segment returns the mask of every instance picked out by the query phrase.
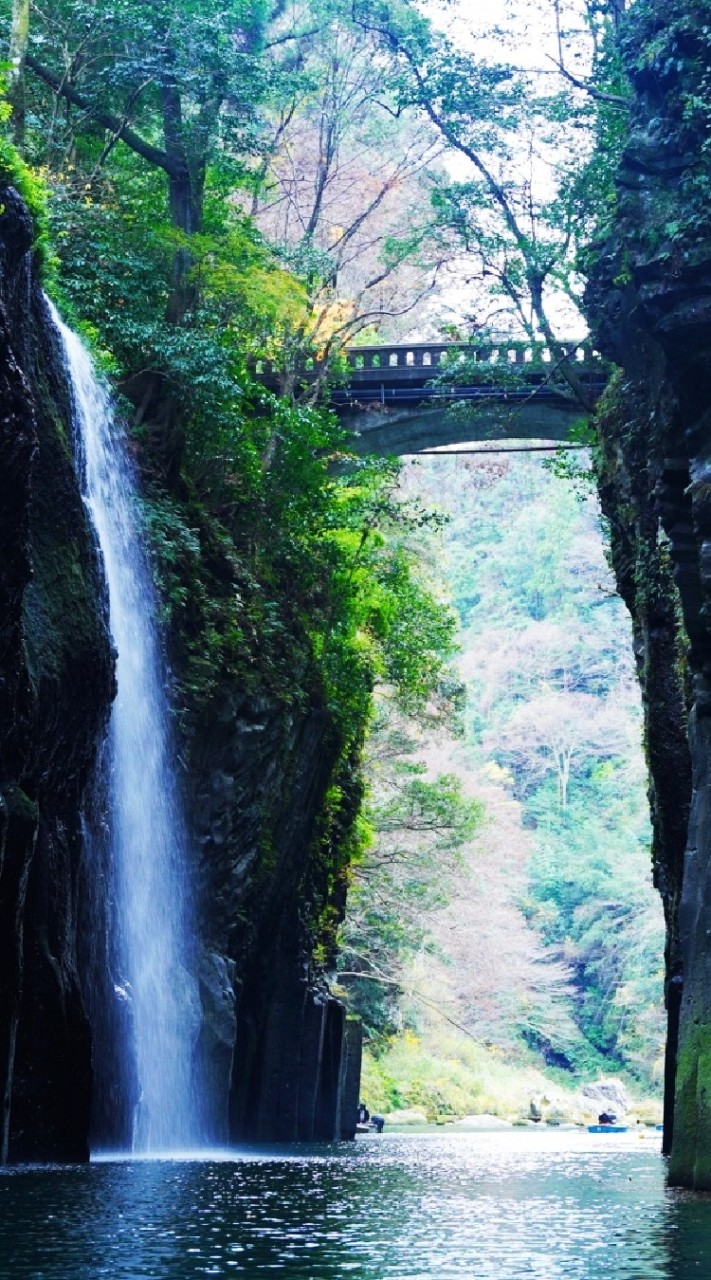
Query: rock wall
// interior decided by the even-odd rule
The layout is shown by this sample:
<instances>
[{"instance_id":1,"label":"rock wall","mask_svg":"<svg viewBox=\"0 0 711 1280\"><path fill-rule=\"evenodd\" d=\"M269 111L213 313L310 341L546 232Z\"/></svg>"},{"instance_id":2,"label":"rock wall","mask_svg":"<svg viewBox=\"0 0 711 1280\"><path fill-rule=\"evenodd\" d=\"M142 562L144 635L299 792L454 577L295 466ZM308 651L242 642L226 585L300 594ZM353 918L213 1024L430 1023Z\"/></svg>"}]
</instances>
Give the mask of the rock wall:
<instances>
[{"instance_id":1,"label":"rock wall","mask_svg":"<svg viewBox=\"0 0 711 1280\"><path fill-rule=\"evenodd\" d=\"M77 953L78 898L81 861L80 804L112 697L113 666L105 616L103 578L72 466L67 387L44 300L32 273L31 222L15 190L0 189L0 502L0 938L0 1089L3 1101L1 1160L70 1160L86 1158L91 1097L91 1037L81 995Z\"/></svg>"},{"instance_id":2,"label":"rock wall","mask_svg":"<svg viewBox=\"0 0 711 1280\"><path fill-rule=\"evenodd\" d=\"M348 1049L344 1008L328 992L313 963L323 913L333 911L339 894L338 853L333 847L333 812L324 827L326 793L338 782L337 824L350 825L361 796L338 775L340 744L329 716L317 704L307 710L291 711L271 698L241 695L226 688L215 705L206 707L188 742L200 858L203 954L200 982L205 1013L201 1049L212 1086L213 1113L207 1119L215 1140L246 1141L333 1140L357 1108L358 1079L346 1089Z\"/></svg>"},{"instance_id":3,"label":"rock wall","mask_svg":"<svg viewBox=\"0 0 711 1280\"><path fill-rule=\"evenodd\" d=\"M635 601L637 632L667 654L648 689L647 702L660 712L658 742L649 741L654 800L664 800L666 819L657 806L657 875L666 898L669 939L668 995L671 1019L669 1089L674 1073L674 1011L679 1010L673 1133L670 1146L670 1180L680 1185L711 1189L711 658L711 225L708 91L711 74L711 45L697 0L685 0L671 11L658 0L644 0L631 8L621 46L634 93L629 138L618 176L618 207L591 280L589 303L600 346L623 369L615 427L609 426L633 500L626 510L620 492L607 494L622 523L634 534L641 509L647 511L647 564L641 556L637 578L652 589L663 578L665 558L671 563L683 617L684 654L671 624L671 595L662 611L643 612ZM692 791L680 899L678 851L684 818L688 771L678 737L688 707ZM653 532L661 519L663 535Z\"/></svg>"},{"instance_id":4,"label":"rock wall","mask_svg":"<svg viewBox=\"0 0 711 1280\"><path fill-rule=\"evenodd\" d=\"M656 495L670 464L652 444L649 422L666 420L664 399L657 396L659 389L640 369L630 377L635 357L633 347L625 351L627 374L614 377L595 415L598 445L594 452L599 494L609 530L612 565L619 591L632 617L634 650L643 699L644 739L649 776L649 796L652 825L652 862L654 882L662 897L666 928L665 963L665 995L667 1026L664 1113L664 1146L670 1151L673 1134L674 1093L682 974L682 960L679 915L691 793L691 761L687 729L689 692L685 680L685 637L680 623L681 607ZM618 358L623 358L621 327L616 330Z\"/></svg>"},{"instance_id":5,"label":"rock wall","mask_svg":"<svg viewBox=\"0 0 711 1280\"><path fill-rule=\"evenodd\" d=\"M33 275L31 222L15 192L0 190L0 459L0 974L0 1078L4 1108L0 1160L85 1160L91 1140L104 1147L128 1147L137 1088L119 1046L130 1033L130 1001L114 979L112 876L100 835L104 814L92 810L93 779L115 686L103 576L73 468L68 390L46 305ZM205 1131L214 1141L331 1140L353 1131L359 1081L360 1033L320 977L344 903L348 837L360 798L357 744L346 749L313 681L308 697L292 700L259 693L258 669L249 692L232 673L210 683L210 696L196 699L183 725L184 777L196 853L193 872L201 919L196 955L204 1017L196 1053L208 1087L203 1098Z\"/></svg>"}]
</instances>

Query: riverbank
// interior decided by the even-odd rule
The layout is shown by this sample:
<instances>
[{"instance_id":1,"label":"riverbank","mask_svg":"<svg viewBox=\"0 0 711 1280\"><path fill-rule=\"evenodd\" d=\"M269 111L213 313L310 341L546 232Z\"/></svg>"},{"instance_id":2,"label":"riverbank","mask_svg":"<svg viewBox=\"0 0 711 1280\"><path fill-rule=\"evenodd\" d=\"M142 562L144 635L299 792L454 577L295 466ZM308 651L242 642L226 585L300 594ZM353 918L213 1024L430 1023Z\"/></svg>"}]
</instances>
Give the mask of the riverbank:
<instances>
[{"instance_id":1,"label":"riverbank","mask_svg":"<svg viewBox=\"0 0 711 1280\"><path fill-rule=\"evenodd\" d=\"M622 1078L610 1075L587 1081L576 1079L561 1081L561 1072L554 1078L533 1065L507 1060L499 1053L455 1034L439 1041L434 1054L430 1045L407 1033L376 1058L369 1053L364 1054L361 1093L371 1110L385 1115L388 1127L423 1129L423 1125L468 1124L471 1129L488 1125L506 1127L533 1125L584 1127L595 1122L604 1110L623 1117L629 1126L661 1124L662 1118L662 1096L643 1096Z\"/></svg>"}]
</instances>

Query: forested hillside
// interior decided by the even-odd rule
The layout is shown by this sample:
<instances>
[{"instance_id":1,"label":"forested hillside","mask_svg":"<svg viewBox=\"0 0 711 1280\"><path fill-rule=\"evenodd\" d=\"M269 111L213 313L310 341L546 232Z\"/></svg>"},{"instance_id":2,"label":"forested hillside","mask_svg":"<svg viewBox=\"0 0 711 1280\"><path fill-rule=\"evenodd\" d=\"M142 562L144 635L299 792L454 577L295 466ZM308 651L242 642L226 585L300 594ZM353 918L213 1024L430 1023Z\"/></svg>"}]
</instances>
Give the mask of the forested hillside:
<instances>
[{"instance_id":1,"label":"forested hillside","mask_svg":"<svg viewBox=\"0 0 711 1280\"><path fill-rule=\"evenodd\" d=\"M410 760L424 770L433 790L440 775L443 795L455 784L483 807L474 839L443 822L432 882L433 896L421 902L420 934L408 954L378 959L371 993L382 979L400 979L399 1027L421 1037L419 1050L433 1080L441 1079L440 1109L478 1106L477 1086L492 1099L491 1065L475 1057L465 1084L458 1080L473 1052L462 1031L480 1046L502 1050L521 1070L537 1062L571 1085L612 1069L637 1080L637 1088L659 1090L663 1048L663 919L649 858L650 832L641 731L641 710L627 616L604 559L601 523L595 501L579 478L573 485L533 456L492 454L488 458L446 457L414 461L405 470L404 485L448 516L439 540L424 553L445 570L461 625L456 666L467 690L460 737L446 737L433 724L412 735ZM390 886L377 876L377 860L358 875L358 915L348 923L347 938L360 922L362 896L375 912ZM400 1082L398 1100L431 1107L436 1088ZM371 763L375 822L379 830L383 769L377 754ZM509 1080L494 1100L500 1109L518 1090ZM384 1024L376 1020L374 1045L382 1056ZM398 1085L387 1051L381 1069Z\"/></svg>"},{"instance_id":2,"label":"forested hillside","mask_svg":"<svg viewBox=\"0 0 711 1280\"><path fill-rule=\"evenodd\" d=\"M467 736L475 751L507 772L533 847L524 912L547 946L574 970L575 1018L589 1043L604 1054L648 1072L660 1050L662 918L651 877L640 702L635 676L629 622L604 560L599 518L593 497L581 503L567 484L524 458L495 469L458 467L445 486L452 519L447 538L455 598L463 625L463 666L470 692L472 715ZM566 1058L564 1043L551 1046Z\"/></svg>"}]
</instances>

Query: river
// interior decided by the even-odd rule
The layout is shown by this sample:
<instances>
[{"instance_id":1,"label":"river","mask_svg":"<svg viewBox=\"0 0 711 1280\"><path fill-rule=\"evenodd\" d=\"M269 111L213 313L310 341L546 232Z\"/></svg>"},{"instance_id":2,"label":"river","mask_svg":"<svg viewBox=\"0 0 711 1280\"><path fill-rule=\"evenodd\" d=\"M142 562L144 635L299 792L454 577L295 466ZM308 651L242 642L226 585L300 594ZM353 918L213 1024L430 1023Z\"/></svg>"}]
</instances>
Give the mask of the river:
<instances>
[{"instance_id":1,"label":"river","mask_svg":"<svg viewBox=\"0 0 711 1280\"><path fill-rule=\"evenodd\" d=\"M447 1132L386 1134L328 1147L253 1150L197 1160L107 1160L87 1166L6 1169L0 1176L0 1277L4 1280L130 1280L190 1280L194 1277L283 1276L313 1280L422 1280L426 1278L482 1280L704 1280L711 1274L711 1199L666 1189L658 1135L602 1135L557 1131Z\"/></svg>"}]
</instances>

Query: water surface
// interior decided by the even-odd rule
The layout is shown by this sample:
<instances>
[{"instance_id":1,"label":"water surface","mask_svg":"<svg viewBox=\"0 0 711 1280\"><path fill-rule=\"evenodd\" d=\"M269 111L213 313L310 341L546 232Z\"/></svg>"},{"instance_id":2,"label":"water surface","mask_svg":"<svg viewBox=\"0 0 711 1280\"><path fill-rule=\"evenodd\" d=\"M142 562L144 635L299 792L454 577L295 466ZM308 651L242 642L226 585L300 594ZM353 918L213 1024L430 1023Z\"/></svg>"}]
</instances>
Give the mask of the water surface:
<instances>
[{"instance_id":1,"label":"water surface","mask_svg":"<svg viewBox=\"0 0 711 1280\"><path fill-rule=\"evenodd\" d=\"M319 1280L354 1277L360 1280L424 1280L431 1277L483 1280L697 1280L711 1276L711 1199L666 1190L658 1138L515 1130L510 1132L367 1136L353 1144L248 1151L221 1158L151 1161L107 1161L86 1167L18 1169L0 1175L0 1277L4 1280L99 1280L186 1280L197 1277L284 1275Z\"/></svg>"}]
</instances>

